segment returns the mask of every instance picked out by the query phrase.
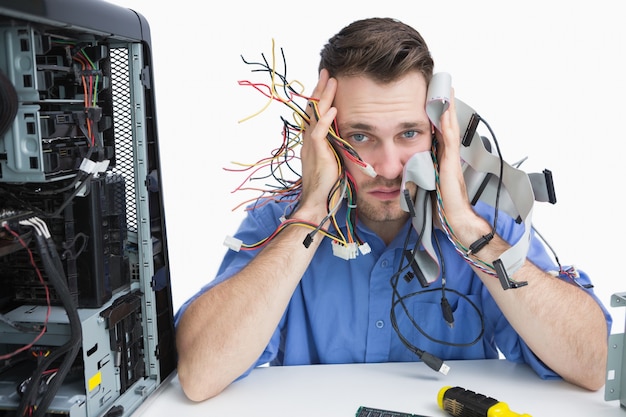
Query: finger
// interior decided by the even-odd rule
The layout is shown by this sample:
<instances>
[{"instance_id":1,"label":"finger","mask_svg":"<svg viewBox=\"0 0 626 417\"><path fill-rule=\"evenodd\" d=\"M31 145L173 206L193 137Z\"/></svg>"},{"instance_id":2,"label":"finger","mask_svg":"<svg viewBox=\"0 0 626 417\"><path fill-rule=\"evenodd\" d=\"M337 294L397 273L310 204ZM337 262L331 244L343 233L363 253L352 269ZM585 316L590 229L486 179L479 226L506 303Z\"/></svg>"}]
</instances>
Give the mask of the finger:
<instances>
[{"instance_id":1,"label":"finger","mask_svg":"<svg viewBox=\"0 0 626 417\"><path fill-rule=\"evenodd\" d=\"M335 97L337 86L337 80L334 78L327 78L318 103L318 109L320 114L325 114L332 105Z\"/></svg>"},{"instance_id":2,"label":"finger","mask_svg":"<svg viewBox=\"0 0 626 417\"><path fill-rule=\"evenodd\" d=\"M307 104L306 112L309 117L311 121L317 120L317 114L319 111L317 108L321 96L322 96L328 82L329 77L329 73L326 69L322 69L320 72L317 84L314 89L312 93L311 97Z\"/></svg>"},{"instance_id":3,"label":"finger","mask_svg":"<svg viewBox=\"0 0 626 417\"><path fill-rule=\"evenodd\" d=\"M315 92L319 92L318 101L310 100L308 104L312 113L310 121L310 127L316 138L325 138L334 121L336 115L336 111L332 106L335 96L337 88L337 80L329 77L327 70L322 70L320 74L320 78L316 87Z\"/></svg>"},{"instance_id":4,"label":"finger","mask_svg":"<svg viewBox=\"0 0 626 417\"><path fill-rule=\"evenodd\" d=\"M312 97L312 98L317 99L322 95L322 92L326 86L326 84L330 78L328 70L324 69L322 69L319 74L318 81L318 82L313 92Z\"/></svg>"},{"instance_id":5,"label":"finger","mask_svg":"<svg viewBox=\"0 0 626 417\"><path fill-rule=\"evenodd\" d=\"M450 149L457 149L460 145L460 131L456 111L456 103L454 97L454 89L451 89L450 103L447 110L442 114L440 119L441 131L437 138L443 143L444 147L448 147Z\"/></svg>"}]
</instances>

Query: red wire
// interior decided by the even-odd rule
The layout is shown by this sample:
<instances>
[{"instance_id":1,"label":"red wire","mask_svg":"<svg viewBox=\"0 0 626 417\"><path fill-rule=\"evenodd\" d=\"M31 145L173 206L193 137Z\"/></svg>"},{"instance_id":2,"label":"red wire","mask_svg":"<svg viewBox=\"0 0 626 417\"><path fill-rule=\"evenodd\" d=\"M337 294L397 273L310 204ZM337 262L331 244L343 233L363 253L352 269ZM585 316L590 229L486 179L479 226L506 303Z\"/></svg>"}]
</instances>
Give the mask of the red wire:
<instances>
[{"instance_id":1,"label":"red wire","mask_svg":"<svg viewBox=\"0 0 626 417\"><path fill-rule=\"evenodd\" d=\"M51 311L51 305L49 289L44 281L40 271L37 266L32 252L18 234L11 229L8 224L3 225L7 231L16 238L27 251L29 255L31 265L33 266L41 284L43 285L46 295L47 307L47 311L43 327L39 333L32 342L8 354L0 355L0 360L5 360L11 358L17 354L29 349L47 332L47 325Z\"/></svg>"}]
</instances>

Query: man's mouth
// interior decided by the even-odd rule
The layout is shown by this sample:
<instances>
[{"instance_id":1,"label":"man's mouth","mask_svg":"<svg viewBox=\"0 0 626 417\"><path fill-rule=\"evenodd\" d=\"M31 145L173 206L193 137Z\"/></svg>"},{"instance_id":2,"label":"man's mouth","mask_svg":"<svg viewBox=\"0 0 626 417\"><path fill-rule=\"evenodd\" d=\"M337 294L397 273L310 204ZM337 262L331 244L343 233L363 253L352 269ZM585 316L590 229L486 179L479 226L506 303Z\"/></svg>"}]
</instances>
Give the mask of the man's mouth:
<instances>
[{"instance_id":1,"label":"man's mouth","mask_svg":"<svg viewBox=\"0 0 626 417\"><path fill-rule=\"evenodd\" d=\"M396 188L390 189L376 188L368 191L368 195L369 194L376 198L380 200L386 201L391 200L397 200L400 195L400 189Z\"/></svg>"}]
</instances>

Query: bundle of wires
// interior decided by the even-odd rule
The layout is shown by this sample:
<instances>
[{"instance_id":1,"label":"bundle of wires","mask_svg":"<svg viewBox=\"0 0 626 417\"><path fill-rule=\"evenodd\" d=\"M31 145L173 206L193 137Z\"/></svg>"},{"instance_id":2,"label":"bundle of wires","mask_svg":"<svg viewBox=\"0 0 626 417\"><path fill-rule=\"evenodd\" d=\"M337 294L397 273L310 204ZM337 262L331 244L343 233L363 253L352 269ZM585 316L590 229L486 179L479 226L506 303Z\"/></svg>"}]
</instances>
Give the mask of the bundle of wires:
<instances>
[{"instance_id":1,"label":"bundle of wires","mask_svg":"<svg viewBox=\"0 0 626 417\"><path fill-rule=\"evenodd\" d=\"M252 87L268 98L266 105L256 113L241 120L243 122L261 113L273 102L278 102L293 110L293 123L282 117L283 127L283 140L281 146L272 152L272 156L260 160L253 164L234 163L243 167L240 171L253 170L244 182L255 180L273 178L279 185L266 184L267 188L247 188L242 184L234 191L251 190L259 191L261 195L239 204L236 208L248 203L252 209L272 201L289 201L289 212L284 213L284 220L272 235L261 241L250 244L243 243L239 249L244 250L258 249L267 243L282 230L289 225L297 225L310 228L311 231L303 243L308 246L316 233L321 233L330 238L335 242L346 247L353 245L361 246L364 242L356 235L356 191L354 182L345 168L343 158L351 161L365 170L371 170L370 166L363 161L349 143L340 137L335 123L329 129L327 138L335 155L337 163L337 181L329 193L327 201L327 216L317 225L289 218L297 206L301 191L302 184L299 169L292 166L292 162L298 159L295 149L302 144L302 135L310 123L310 117L320 118L317 104L319 99L306 96L301 92L296 90L293 86L302 86L296 81L288 82L285 57L281 48L284 69L282 73L276 70L276 57L274 51L274 42L272 42L272 60L271 65L262 53L262 62L249 62L242 57L244 63L256 67L252 72L266 72L270 77L270 84L239 81L239 85ZM347 234L342 233L338 221L335 216L345 198L348 210L345 220ZM297 103L298 98L309 103L312 115L310 116L301 105ZM285 180L286 175L290 172L295 175L295 180ZM261 173L263 169L270 170L266 175ZM234 168L227 171L238 171ZM328 222L332 227L325 226Z\"/></svg>"},{"instance_id":2,"label":"bundle of wires","mask_svg":"<svg viewBox=\"0 0 626 417\"><path fill-rule=\"evenodd\" d=\"M73 61L80 70L76 70L77 77L80 81L83 91L83 101L85 110L84 117L79 126L87 139L90 146L96 146L96 124L99 120L101 116L100 109L97 104L98 102L98 93L102 76L101 70L99 70L93 60L88 55L85 50L85 46L74 41L70 41L54 38L52 41L54 45L58 45L65 46Z\"/></svg>"},{"instance_id":3,"label":"bundle of wires","mask_svg":"<svg viewBox=\"0 0 626 417\"><path fill-rule=\"evenodd\" d=\"M36 368L30 377L21 384L18 390L21 395L20 403L16 413L17 416L45 416L49 407L57 392L71 368L82 346L82 329L77 307L69 290L62 263L45 222L37 217L33 217L19 222L21 225L33 229L37 249L49 282L54 288L68 317L70 332L67 342L51 351L46 355L41 357ZM21 239L15 231L8 229L16 238Z\"/></svg>"},{"instance_id":4,"label":"bundle of wires","mask_svg":"<svg viewBox=\"0 0 626 417\"><path fill-rule=\"evenodd\" d=\"M92 165L85 163L95 159L101 162L104 158L103 153L103 144L98 141L97 129L96 125L101 116L97 103L102 74L92 58L88 56L85 45L79 43L58 38L52 38L53 45L64 47L75 65L75 71L82 87L84 99L84 112L74 112L79 119L76 124L87 139L89 149L83 157L83 164L77 169L76 174L70 182L61 181L61 186L54 186L50 183L44 190L40 186L30 187L26 185L13 185L9 188L0 185L6 195L21 206L27 207L37 215L46 218L52 218L60 216L68 205L73 201L76 196L85 191L90 182L97 173L84 168ZM0 137L4 131L4 126L6 122L6 129L15 116L18 105L16 92L9 80L0 71ZM47 212L29 203L20 197L20 195L61 195L69 191L65 201L57 207L54 212Z\"/></svg>"}]
</instances>

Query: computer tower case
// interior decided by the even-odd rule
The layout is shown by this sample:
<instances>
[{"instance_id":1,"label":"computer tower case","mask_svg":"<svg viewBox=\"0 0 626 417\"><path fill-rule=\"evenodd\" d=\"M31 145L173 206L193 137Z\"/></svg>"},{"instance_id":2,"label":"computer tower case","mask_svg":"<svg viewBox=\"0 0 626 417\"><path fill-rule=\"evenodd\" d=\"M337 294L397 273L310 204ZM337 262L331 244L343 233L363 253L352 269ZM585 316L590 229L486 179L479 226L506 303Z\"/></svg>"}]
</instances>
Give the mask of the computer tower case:
<instances>
[{"instance_id":1,"label":"computer tower case","mask_svg":"<svg viewBox=\"0 0 626 417\"><path fill-rule=\"evenodd\" d=\"M59 416L81 417L130 415L175 369L174 325L156 117L150 27L141 13L99 0L0 0L0 416Z\"/></svg>"}]
</instances>

